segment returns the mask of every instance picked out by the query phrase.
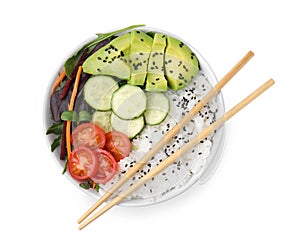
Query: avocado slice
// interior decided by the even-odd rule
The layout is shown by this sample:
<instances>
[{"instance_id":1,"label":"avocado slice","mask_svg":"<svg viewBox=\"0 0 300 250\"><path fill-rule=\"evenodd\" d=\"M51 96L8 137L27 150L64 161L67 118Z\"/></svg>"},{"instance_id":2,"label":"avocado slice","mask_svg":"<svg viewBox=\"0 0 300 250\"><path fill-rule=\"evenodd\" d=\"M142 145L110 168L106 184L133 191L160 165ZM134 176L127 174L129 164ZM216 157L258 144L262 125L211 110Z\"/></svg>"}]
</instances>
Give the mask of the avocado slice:
<instances>
[{"instance_id":1,"label":"avocado slice","mask_svg":"<svg viewBox=\"0 0 300 250\"><path fill-rule=\"evenodd\" d=\"M187 86L192 79L195 78L198 73L200 68L198 60L195 54L191 50L191 49L182 42L175 38L167 36L167 46L165 52L165 72L168 83L169 88L173 90L178 90Z\"/></svg>"},{"instance_id":2,"label":"avocado slice","mask_svg":"<svg viewBox=\"0 0 300 250\"><path fill-rule=\"evenodd\" d=\"M134 29L131 33L131 45L128 60L131 72L130 81L129 79L128 84L135 85L143 86L144 85L147 73L147 69L148 61L150 54L152 46L153 40L153 38L141 31L135 30Z\"/></svg>"},{"instance_id":3,"label":"avocado slice","mask_svg":"<svg viewBox=\"0 0 300 250\"><path fill-rule=\"evenodd\" d=\"M121 79L130 79L130 68L127 62L127 58L130 47L130 32L120 36L116 38L109 43L105 46L101 48L92 55L86 59L86 60L83 64L83 72L94 75L98 75L98 74L115 76Z\"/></svg>"},{"instance_id":4,"label":"avocado slice","mask_svg":"<svg viewBox=\"0 0 300 250\"><path fill-rule=\"evenodd\" d=\"M167 91L168 87L168 83L164 75L164 54L166 46L166 35L158 33L155 33L153 41L151 53L149 58L148 69L146 84L145 88L147 92L148 91L158 92Z\"/></svg>"}]
</instances>

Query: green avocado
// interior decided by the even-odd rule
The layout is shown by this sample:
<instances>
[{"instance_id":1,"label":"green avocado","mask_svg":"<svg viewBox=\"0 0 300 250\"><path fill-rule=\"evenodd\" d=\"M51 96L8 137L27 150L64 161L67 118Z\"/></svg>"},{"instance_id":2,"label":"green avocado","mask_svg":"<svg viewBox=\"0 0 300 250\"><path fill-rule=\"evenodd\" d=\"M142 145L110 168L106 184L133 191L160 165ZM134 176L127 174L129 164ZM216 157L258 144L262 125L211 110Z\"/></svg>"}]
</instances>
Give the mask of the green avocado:
<instances>
[{"instance_id":1,"label":"green avocado","mask_svg":"<svg viewBox=\"0 0 300 250\"><path fill-rule=\"evenodd\" d=\"M147 78L145 87L146 91L158 92L167 91L168 87L168 83L164 75L164 54L166 46L166 35L158 33L155 33L153 41L151 53L149 58L148 69Z\"/></svg>"},{"instance_id":2,"label":"green avocado","mask_svg":"<svg viewBox=\"0 0 300 250\"><path fill-rule=\"evenodd\" d=\"M165 52L165 72L168 83L169 88L173 90L178 90L187 86L192 79L195 78L199 71L200 66L197 58L195 54L191 50L191 49L182 42L175 38L167 36L167 46Z\"/></svg>"},{"instance_id":3,"label":"green avocado","mask_svg":"<svg viewBox=\"0 0 300 250\"><path fill-rule=\"evenodd\" d=\"M86 59L86 60L83 64L83 72L94 75L106 75L115 76L121 79L130 79L130 68L127 62L127 58L130 47L130 32L120 36L116 38L109 43L105 46L101 48L92 55Z\"/></svg>"},{"instance_id":4,"label":"green avocado","mask_svg":"<svg viewBox=\"0 0 300 250\"><path fill-rule=\"evenodd\" d=\"M152 46L153 40L153 38L141 31L135 30L131 32L131 45L128 60L131 72L130 81L129 79L128 84L135 85L143 86L145 83L145 81L147 73L147 69L148 61L150 54Z\"/></svg>"}]
</instances>

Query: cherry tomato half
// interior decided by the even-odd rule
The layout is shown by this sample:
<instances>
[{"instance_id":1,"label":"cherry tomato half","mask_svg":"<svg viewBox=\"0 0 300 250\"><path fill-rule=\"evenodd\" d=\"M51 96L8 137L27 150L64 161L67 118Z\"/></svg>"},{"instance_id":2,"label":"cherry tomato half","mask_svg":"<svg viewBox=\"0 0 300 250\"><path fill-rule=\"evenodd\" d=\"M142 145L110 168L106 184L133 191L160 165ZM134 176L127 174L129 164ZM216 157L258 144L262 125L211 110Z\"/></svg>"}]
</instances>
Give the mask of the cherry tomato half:
<instances>
[{"instance_id":1,"label":"cherry tomato half","mask_svg":"<svg viewBox=\"0 0 300 250\"><path fill-rule=\"evenodd\" d=\"M118 167L117 163L113 156L107 151L102 149L97 149L95 150L94 150L98 159L98 167L95 173L91 178L95 183L104 184L108 182L108 181L112 179L116 172Z\"/></svg>"},{"instance_id":2,"label":"cherry tomato half","mask_svg":"<svg viewBox=\"0 0 300 250\"><path fill-rule=\"evenodd\" d=\"M131 146L131 145L130 141L126 135L120 132L114 131L112 131L105 134L106 138L106 140L105 149L111 153L113 155L117 162L126 157L130 154Z\"/></svg>"},{"instance_id":3,"label":"cherry tomato half","mask_svg":"<svg viewBox=\"0 0 300 250\"><path fill-rule=\"evenodd\" d=\"M72 144L76 147L83 145L88 147L92 149L103 148L105 144L106 140L104 131L98 126L96 124L87 122L89 123L83 123L76 127L72 133Z\"/></svg>"},{"instance_id":4,"label":"cherry tomato half","mask_svg":"<svg viewBox=\"0 0 300 250\"><path fill-rule=\"evenodd\" d=\"M94 150L91 149L85 146L79 146L72 151L70 157L68 161L68 170L70 174L74 179L79 180L85 180L95 175L98 165L98 158Z\"/></svg>"}]
</instances>

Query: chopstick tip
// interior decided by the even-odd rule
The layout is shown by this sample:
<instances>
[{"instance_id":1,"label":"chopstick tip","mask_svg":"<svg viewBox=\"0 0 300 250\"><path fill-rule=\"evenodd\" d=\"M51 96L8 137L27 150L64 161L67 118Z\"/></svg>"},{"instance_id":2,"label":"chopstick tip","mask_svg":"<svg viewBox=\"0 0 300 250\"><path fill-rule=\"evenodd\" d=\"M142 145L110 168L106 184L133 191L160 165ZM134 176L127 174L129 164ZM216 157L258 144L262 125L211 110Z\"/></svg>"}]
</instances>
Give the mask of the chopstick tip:
<instances>
[{"instance_id":1,"label":"chopstick tip","mask_svg":"<svg viewBox=\"0 0 300 250\"><path fill-rule=\"evenodd\" d=\"M253 51L251 49L248 53L249 56L252 57L255 55Z\"/></svg>"},{"instance_id":2,"label":"chopstick tip","mask_svg":"<svg viewBox=\"0 0 300 250\"><path fill-rule=\"evenodd\" d=\"M274 83L275 85L275 80L271 78L268 80L269 85L272 86Z\"/></svg>"}]
</instances>

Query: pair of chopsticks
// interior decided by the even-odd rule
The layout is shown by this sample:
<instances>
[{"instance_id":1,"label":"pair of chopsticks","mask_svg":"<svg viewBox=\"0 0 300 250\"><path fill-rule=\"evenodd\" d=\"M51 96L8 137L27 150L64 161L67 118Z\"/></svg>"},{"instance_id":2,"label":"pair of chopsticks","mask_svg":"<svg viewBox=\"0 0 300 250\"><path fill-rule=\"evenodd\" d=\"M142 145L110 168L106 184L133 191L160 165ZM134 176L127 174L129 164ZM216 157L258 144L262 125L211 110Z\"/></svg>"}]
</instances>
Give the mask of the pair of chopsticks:
<instances>
[{"instance_id":1,"label":"pair of chopsticks","mask_svg":"<svg viewBox=\"0 0 300 250\"><path fill-rule=\"evenodd\" d=\"M250 50L214 87L211 91L190 110L190 111L147 153L113 186L78 220L80 230L84 228L115 205L122 201L126 197L132 193L142 185L153 177L157 175L181 156L191 149L206 137L221 126L228 120L265 91L274 84L274 80L270 79L253 92L247 97L227 112L221 117L209 126L207 127L195 137L163 161L153 169L127 189L122 192L98 211L91 215L94 211L125 183L140 169L164 146L199 112L210 99L220 92L220 91L232 78L255 54Z\"/></svg>"}]
</instances>

